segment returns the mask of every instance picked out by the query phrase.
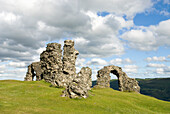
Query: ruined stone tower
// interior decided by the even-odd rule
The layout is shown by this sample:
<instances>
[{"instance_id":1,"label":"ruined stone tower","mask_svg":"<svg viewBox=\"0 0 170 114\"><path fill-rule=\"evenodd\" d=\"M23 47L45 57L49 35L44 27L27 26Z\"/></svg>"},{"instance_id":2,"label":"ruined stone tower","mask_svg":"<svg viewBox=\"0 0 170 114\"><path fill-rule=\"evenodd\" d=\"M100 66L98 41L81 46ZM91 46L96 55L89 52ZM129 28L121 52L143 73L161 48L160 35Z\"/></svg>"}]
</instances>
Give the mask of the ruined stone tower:
<instances>
[{"instance_id":1,"label":"ruined stone tower","mask_svg":"<svg viewBox=\"0 0 170 114\"><path fill-rule=\"evenodd\" d=\"M67 87L69 84L69 83L73 81L73 80L76 76L76 70L75 65L77 56L79 53L76 49L75 51L74 45L74 41L70 40L65 40L64 42L64 46L63 50L64 50L63 54L62 63L62 74L59 75L55 77L55 78L52 83L55 86L63 87Z\"/></svg>"},{"instance_id":2,"label":"ruined stone tower","mask_svg":"<svg viewBox=\"0 0 170 114\"><path fill-rule=\"evenodd\" d=\"M76 70L75 65L77 56L79 53L76 49L75 51L74 45L74 41L70 40L65 40L64 42L64 46L63 61L62 59L63 63L63 74L66 79L67 79L68 83L70 82L75 78L76 74Z\"/></svg>"},{"instance_id":3,"label":"ruined stone tower","mask_svg":"<svg viewBox=\"0 0 170 114\"><path fill-rule=\"evenodd\" d=\"M47 82L53 82L54 79L59 76L62 75L62 65L63 67L62 61L62 57L61 59L62 55L61 44L55 43L50 43L48 44L47 45L46 50L42 52L40 56L40 60L42 71L43 79Z\"/></svg>"},{"instance_id":4,"label":"ruined stone tower","mask_svg":"<svg viewBox=\"0 0 170 114\"><path fill-rule=\"evenodd\" d=\"M76 76L76 71L75 64L77 56L79 53L74 47L74 41L70 40L65 40L64 42L64 46L63 51L64 49L63 55L63 59L62 56L61 44L55 43L51 43L47 44L46 50L41 53L40 58L40 62L38 62L41 70L41 74L39 75L43 76L38 80L44 79L47 82L49 82L57 86L67 86L67 83L70 83ZM29 67L28 65L28 71L25 80L28 81L32 81L32 78L36 75L34 72L36 68L35 66L33 69L33 65L36 66L32 63Z\"/></svg>"}]
</instances>

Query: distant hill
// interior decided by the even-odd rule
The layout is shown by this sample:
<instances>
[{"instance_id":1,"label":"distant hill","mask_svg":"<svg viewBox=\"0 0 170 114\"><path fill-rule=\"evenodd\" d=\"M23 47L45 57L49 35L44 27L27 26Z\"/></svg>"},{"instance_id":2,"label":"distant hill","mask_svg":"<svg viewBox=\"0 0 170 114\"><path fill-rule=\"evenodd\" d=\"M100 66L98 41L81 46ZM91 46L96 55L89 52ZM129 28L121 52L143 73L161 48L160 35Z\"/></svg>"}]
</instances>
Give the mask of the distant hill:
<instances>
[{"instance_id":1,"label":"distant hill","mask_svg":"<svg viewBox=\"0 0 170 114\"><path fill-rule=\"evenodd\" d=\"M163 100L170 101L170 78L156 78L154 79L138 79L140 87L141 87L141 92L142 94L152 96L159 99Z\"/></svg>"},{"instance_id":2,"label":"distant hill","mask_svg":"<svg viewBox=\"0 0 170 114\"><path fill-rule=\"evenodd\" d=\"M162 100L169 101L170 101L170 78L157 78L153 79L135 79L138 80L139 84L140 88L141 86L141 92L139 93L146 95L154 97ZM111 88L116 89L114 90L118 90L118 83L117 79L112 79L114 80L111 80L110 84ZM93 81L93 85L95 85L96 81Z\"/></svg>"},{"instance_id":3,"label":"distant hill","mask_svg":"<svg viewBox=\"0 0 170 114\"><path fill-rule=\"evenodd\" d=\"M100 89L92 89L89 93L89 97L86 99L74 99L64 98L60 97L61 94L63 90L63 88L58 88L50 87L50 84L43 81L38 81L28 82L12 80L1 80L0 83L0 113L3 114L64 114L68 113L79 114L92 114L90 113L97 114L113 114L117 113L128 114L134 114L145 113L149 114L166 113L170 113L170 102L163 101L147 96L133 92L122 92L114 90L110 88Z\"/></svg>"}]
</instances>

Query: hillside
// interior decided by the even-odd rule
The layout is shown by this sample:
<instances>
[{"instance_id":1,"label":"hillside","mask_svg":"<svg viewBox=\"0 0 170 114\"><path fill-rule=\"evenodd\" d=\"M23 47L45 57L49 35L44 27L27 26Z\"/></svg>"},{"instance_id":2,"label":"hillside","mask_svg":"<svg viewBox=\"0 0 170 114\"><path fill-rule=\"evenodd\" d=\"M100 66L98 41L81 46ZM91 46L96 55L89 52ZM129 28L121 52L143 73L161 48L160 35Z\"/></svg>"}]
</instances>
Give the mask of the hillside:
<instances>
[{"instance_id":1,"label":"hillside","mask_svg":"<svg viewBox=\"0 0 170 114\"><path fill-rule=\"evenodd\" d=\"M170 101L170 78L157 78L153 79L137 79L139 82L139 84L141 88L141 93L147 95L152 96L159 99L163 100Z\"/></svg>"},{"instance_id":2,"label":"hillside","mask_svg":"<svg viewBox=\"0 0 170 114\"><path fill-rule=\"evenodd\" d=\"M170 101L170 78L157 78L153 79L135 79L138 80L139 84L139 85L141 88L140 93L146 95L151 96L157 98L161 100ZM118 90L118 80L116 79L112 79L110 82L110 87L114 89L114 90ZM93 87L96 83L96 81L93 81Z\"/></svg>"},{"instance_id":3,"label":"hillside","mask_svg":"<svg viewBox=\"0 0 170 114\"><path fill-rule=\"evenodd\" d=\"M86 99L74 99L64 98L60 97L61 93L63 89L59 88L49 87L51 85L48 83L43 82L45 81L37 81L29 82L10 80L1 80L0 83L0 113L4 114L31 113L42 113L46 114L55 113L97 113L95 114L104 113L139 113L148 113L152 114L159 113L170 113L170 103L168 102L159 100L152 97L147 96L139 94L132 92L131 93L125 92L121 92L114 90L110 88L104 89L92 89L90 93L90 96Z\"/></svg>"}]
</instances>

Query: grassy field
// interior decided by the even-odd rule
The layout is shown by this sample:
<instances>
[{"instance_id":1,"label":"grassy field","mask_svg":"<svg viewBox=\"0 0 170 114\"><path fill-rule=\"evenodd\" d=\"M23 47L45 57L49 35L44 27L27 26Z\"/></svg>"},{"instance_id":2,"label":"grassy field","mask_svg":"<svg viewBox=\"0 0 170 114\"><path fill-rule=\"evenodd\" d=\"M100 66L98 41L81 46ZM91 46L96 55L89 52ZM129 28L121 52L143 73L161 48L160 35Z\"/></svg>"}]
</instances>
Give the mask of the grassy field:
<instances>
[{"instance_id":1,"label":"grassy field","mask_svg":"<svg viewBox=\"0 0 170 114\"><path fill-rule=\"evenodd\" d=\"M102 113L109 114L117 113L130 114L134 114L138 113L145 114L168 113L170 113L170 102L163 101L156 99L155 98L132 92L128 93L129 92L121 92L114 90L110 88L104 89L92 89L90 92L90 96L86 99L74 99L64 98L60 97L61 93L63 89L59 88L50 87L50 84L43 81L37 81L29 82L10 80L1 80L0 83L0 113L5 114L40 114L48 114L71 113L94 113L98 114Z\"/></svg>"}]
</instances>

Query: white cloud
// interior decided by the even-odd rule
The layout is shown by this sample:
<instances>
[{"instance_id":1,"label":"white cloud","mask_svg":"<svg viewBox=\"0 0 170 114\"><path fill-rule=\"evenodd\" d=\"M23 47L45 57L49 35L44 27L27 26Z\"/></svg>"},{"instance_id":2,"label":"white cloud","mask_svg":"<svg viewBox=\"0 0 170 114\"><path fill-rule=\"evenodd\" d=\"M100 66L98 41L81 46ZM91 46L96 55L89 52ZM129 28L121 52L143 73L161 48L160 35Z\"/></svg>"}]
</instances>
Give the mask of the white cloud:
<instances>
[{"instance_id":1,"label":"white cloud","mask_svg":"<svg viewBox=\"0 0 170 114\"><path fill-rule=\"evenodd\" d=\"M5 64L0 64L0 68L1 70L6 68Z\"/></svg>"},{"instance_id":2,"label":"white cloud","mask_svg":"<svg viewBox=\"0 0 170 114\"><path fill-rule=\"evenodd\" d=\"M108 64L107 61L104 60L99 58L93 58L92 60L87 62L87 65L107 65Z\"/></svg>"},{"instance_id":3,"label":"white cloud","mask_svg":"<svg viewBox=\"0 0 170 114\"><path fill-rule=\"evenodd\" d=\"M94 67L93 67L92 74L92 80L97 80L97 71L100 70L96 68Z\"/></svg>"},{"instance_id":4,"label":"white cloud","mask_svg":"<svg viewBox=\"0 0 170 114\"><path fill-rule=\"evenodd\" d=\"M166 57L162 56L159 57L155 56L153 57L147 57L145 60L149 62L152 61L162 61L160 62L166 61Z\"/></svg>"},{"instance_id":5,"label":"white cloud","mask_svg":"<svg viewBox=\"0 0 170 114\"><path fill-rule=\"evenodd\" d=\"M132 48L144 51L149 51L156 50L160 47L158 46L170 46L170 41L169 36L170 38L170 31L169 33L170 27L170 19L161 22L157 25L152 25L148 27L138 26L131 30L126 32L121 36L123 39L128 41L127 45L131 47Z\"/></svg>"},{"instance_id":6,"label":"white cloud","mask_svg":"<svg viewBox=\"0 0 170 114\"><path fill-rule=\"evenodd\" d=\"M111 64L115 65L113 64L117 65L115 64L119 65L123 63L122 62L123 60L121 58L118 58L111 60L110 63Z\"/></svg>"},{"instance_id":7,"label":"white cloud","mask_svg":"<svg viewBox=\"0 0 170 114\"><path fill-rule=\"evenodd\" d=\"M17 67L21 68L22 67L26 67L26 66L25 62L10 62L7 64L11 67L15 67L13 68Z\"/></svg>"},{"instance_id":8,"label":"white cloud","mask_svg":"<svg viewBox=\"0 0 170 114\"><path fill-rule=\"evenodd\" d=\"M26 51L35 51L40 48L44 47L45 41L48 42L55 40L59 40L62 38L73 38L77 42L81 44L80 42L84 43L82 47L78 46L77 47L80 52L84 57L101 57L115 55L120 55L124 53L124 48L123 44L117 36L119 30L123 27L129 27L133 26L133 20L126 20L121 16L125 15L134 16L138 11L142 12L146 9L152 6L151 2L146 0L141 2L140 0L135 1L135 2L131 0L125 4L119 4L124 1L116 1L109 9L107 4L113 3L113 1L108 1L107 3L104 1L93 1L97 6L102 4L100 3L104 3L99 9L93 10L93 7L89 7L92 5L91 1L79 1L75 0L71 1L64 1L60 0L56 2L57 1L46 0L48 1L38 0L32 0L28 2L22 0L18 0L16 4L10 0L6 1L0 1L1 6L0 11L4 12L0 21L2 25L0 28L0 37L5 40L1 41L3 42L7 41L4 39L8 39L14 42L10 45L13 46L17 44L22 45L25 49L31 49ZM97 13L101 7L104 11L113 12L105 17L98 16ZM116 6L118 5L121 6L126 5L126 10ZM131 4L135 4L138 3L138 8ZM138 9L130 11L128 7L134 9ZM12 25L9 26L8 22L12 22ZM88 11L85 6L88 4ZM17 50L16 47L10 50ZM88 50L83 50L86 48ZM100 48L102 50L97 50ZM17 51L13 53L18 53ZM119 13L116 11L120 11ZM7 22L3 20L9 21ZM129 11L128 13L127 8Z\"/></svg>"},{"instance_id":9,"label":"white cloud","mask_svg":"<svg viewBox=\"0 0 170 114\"><path fill-rule=\"evenodd\" d=\"M132 0L125 0L127 1L121 0L107 0L107 2L103 0L92 0L94 1L88 0L84 0L86 1L81 0L80 2L79 0L79 6L83 8L85 10L100 11L104 11L113 12L118 15L124 15L124 14L128 16L128 17L133 16L137 13L143 12L144 11L152 6L154 4L150 1L152 0L134 0L136 1Z\"/></svg>"},{"instance_id":10,"label":"white cloud","mask_svg":"<svg viewBox=\"0 0 170 114\"><path fill-rule=\"evenodd\" d=\"M10 25L11 24L12 24L18 21L19 19L20 21L20 16L19 15L15 15L15 14L10 12L6 12L2 11L0 14L0 19L3 19L0 21L4 20L3 21Z\"/></svg>"},{"instance_id":11,"label":"white cloud","mask_svg":"<svg viewBox=\"0 0 170 114\"><path fill-rule=\"evenodd\" d=\"M123 62L128 63L133 63L133 61L131 59L127 58L123 60L125 61Z\"/></svg>"},{"instance_id":12,"label":"white cloud","mask_svg":"<svg viewBox=\"0 0 170 114\"><path fill-rule=\"evenodd\" d=\"M156 68L166 67L166 65L164 64L160 64L150 63L146 66L149 67L158 67Z\"/></svg>"},{"instance_id":13,"label":"white cloud","mask_svg":"<svg viewBox=\"0 0 170 114\"><path fill-rule=\"evenodd\" d=\"M86 39L81 37L78 37L73 39L75 43L75 45L80 45L78 46L86 45L90 42Z\"/></svg>"},{"instance_id":14,"label":"white cloud","mask_svg":"<svg viewBox=\"0 0 170 114\"><path fill-rule=\"evenodd\" d=\"M164 74L165 75L170 74L170 66L163 68L157 68L156 71L157 74Z\"/></svg>"},{"instance_id":15,"label":"white cloud","mask_svg":"<svg viewBox=\"0 0 170 114\"><path fill-rule=\"evenodd\" d=\"M121 27L125 27L128 28L134 26L133 20L126 20L122 17L115 17L115 18L121 25Z\"/></svg>"},{"instance_id":16,"label":"white cloud","mask_svg":"<svg viewBox=\"0 0 170 114\"><path fill-rule=\"evenodd\" d=\"M160 25L154 26L150 26L149 29L151 29L155 35L155 36L157 39L157 44L158 46L165 45L170 46L170 31L169 33L170 27L170 18L169 20L163 21L158 24Z\"/></svg>"},{"instance_id":17,"label":"white cloud","mask_svg":"<svg viewBox=\"0 0 170 114\"><path fill-rule=\"evenodd\" d=\"M83 58L78 58L76 61L76 65L77 67L81 67L85 66L85 61L87 61Z\"/></svg>"},{"instance_id":18,"label":"white cloud","mask_svg":"<svg viewBox=\"0 0 170 114\"><path fill-rule=\"evenodd\" d=\"M85 36L83 37L75 37L74 39L80 44L76 44L76 49L82 54L79 56L84 57L105 57L113 55L120 55L124 53L124 49L123 44L120 40L116 35L118 35L118 32L121 27L121 25L114 15L110 14L104 17L98 16L96 13L89 11L85 14L90 17L91 21L91 28L88 30L84 31L83 35ZM82 39L84 42L84 44L82 44ZM80 42L81 40L81 43Z\"/></svg>"},{"instance_id":19,"label":"white cloud","mask_svg":"<svg viewBox=\"0 0 170 114\"><path fill-rule=\"evenodd\" d=\"M27 69L25 68L20 68L23 67L25 66L25 63L23 62L19 63L15 62L0 62L0 79L17 79L24 80L24 78L26 74Z\"/></svg>"},{"instance_id":20,"label":"white cloud","mask_svg":"<svg viewBox=\"0 0 170 114\"><path fill-rule=\"evenodd\" d=\"M130 47L145 51L155 50L157 49L156 44L156 39L154 35L151 31L137 30L130 30L132 31L125 32L122 36L122 38L128 41L129 41L128 44Z\"/></svg>"},{"instance_id":21,"label":"white cloud","mask_svg":"<svg viewBox=\"0 0 170 114\"><path fill-rule=\"evenodd\" d=\"M63 38L76 38L77 42L80 43L80 41L84 43L82 47L78 49L84 57L100 57L109 56L114 54L119 55L124 53L124 48L122 43L117 37L119 29L123 27L128 27L133 26L133 20L126 20L121 16L126 15L129 17L133 17L136 13L143 12L148 8L152 7L153 3L149 0L144 0L142 1L138 0L134 1L132 0L122 1L124 0L114 1L110 0L106 2L103 0L86 1L80 0L81 1L74 0L70 1L66 0L59 0L55 1L47 0L31 0L27 1L23 0L18 0L15 2L11 0L0 1L0 2L0 45L1 45L8 40L10 40L9 46L13 47L8 51L12 53L10 55L17 54L17 56L23 55L21 51L19 55L18 48L22 46L21 50L22 49L29 53L45 46L45 42L51 42L49 41L59 40ZM112 13L105 17L97 16L96 13L102 11L100 12L106 11ZM3 53L3 59L6 59L9 55L7 53ZM18 59L15 57L10 56L12 60L13 59ZM33 58L28 55L27 56L30 60ZM84 52L84 48L91 48L85 51ZM99 47L101 50L99 51ZM84 39L84 41L81 40Z\"/></svg>"},{"instance_id":22,"label":"white cloud","mask_svg":"<svg viewBox=\"0 0 170 114\"><path fill-rule=\"evenodd\" d=\"M137 73L138 71L138 66L136 65L124 65L123 70L124 72L129 73Z\"/></svg>"},{"instance_id":23,"label":"white cloud","mask_svg":"<svg viewBox=\"0 0 170 114\"><path fill-rule=\"evenodd\" d=\"M164 69L162 68L157 68L156 71L156 73L160 74L164 74Z\"/></svg>"},{"instance_id":24,"label":"white cloud","mask_svg":"<svg viewBox=\"0 0 170 114\"><path fill-rule=\"evenodd\" d=\"M170 12L164 10L159 13L166 16L170 16Z\"/></svg>"},{"instance_id":25,"label":"white cloud","mask_svg":"<svg viewBox=\"0 0 170 114\"><path fill-rule=\"evenodd\" d=\"M170 0L163 0L163 3L166 4L170 4Z\"/></svg>"},{"instance_id":26,"label":"white cloud","mask_svg":"<svg viewBox=\"0 0 170 114\"><path fill-rule=\"evenodd\" d=\"M125 64L133 63L131 59L127 58L125 59L117 58L112 60L111 59L110 64L116 65Z\"/></svg>"},{"instance_id":27,"label":"white cloud","mask_svg":"<svg viewBox=\"0 0 170 114\"><path fill-rule=\"evenodd\" d=\"M170 55L168 55L167 58L170 58Z\"/></svg>"}]
</instances>

